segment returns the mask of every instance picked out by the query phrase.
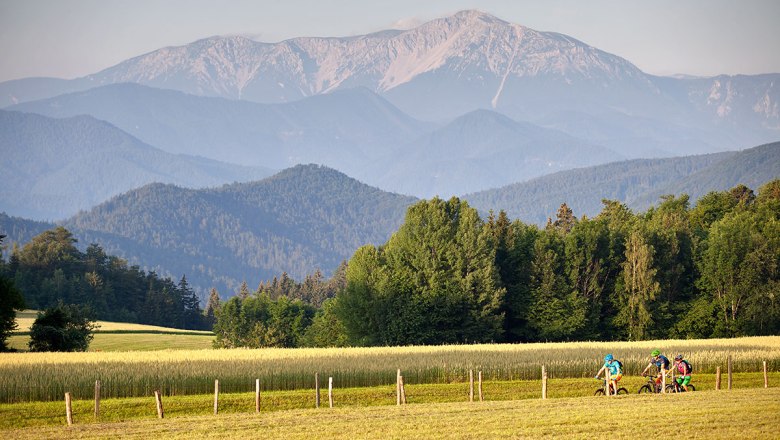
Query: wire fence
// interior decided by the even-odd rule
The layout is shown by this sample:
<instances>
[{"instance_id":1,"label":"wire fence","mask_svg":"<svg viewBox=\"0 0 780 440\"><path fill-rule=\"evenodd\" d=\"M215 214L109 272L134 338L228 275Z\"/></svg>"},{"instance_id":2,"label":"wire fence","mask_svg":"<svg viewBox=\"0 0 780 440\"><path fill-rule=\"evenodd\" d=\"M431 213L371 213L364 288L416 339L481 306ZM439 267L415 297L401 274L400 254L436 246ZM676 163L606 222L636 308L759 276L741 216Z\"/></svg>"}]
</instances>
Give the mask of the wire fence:
<instances>
[{"instance_id":1,"label":"wire fence","mask_svg":"<svg viewBox=\"0 0 780 440\"><path fill-rule=\"evenodd\" d=\"M412 367L402 364L380 364L367 369L345 368L298 369L269 371L264 368L248 368L240 363L211 364L212 370L206 372L194 370L189 372L174 365L159 366L152 368L148 365L124 365L125 369L105 367L122 367L122 365L80 365L66 364L42 365L29 369L2 367L0 371L0 402L6 403L61 400L65 392L70 392L74 399L90 399L94 396L95 380L101 381L101 398L119 398L149 396L157 389L165 396L208 394L214 392L214 379L219 379L221 393L243 393L255 391L255 378L259 378L261 387L265 391L313 389L315 371L322 377L333 377L341 388L368 387L391 385L396 383L397 367L402 369L407 383L434 384L468 382L470 369L481 370L485 381L541 380L541 365L546 365L549 378L591 378L601 366L601 362L549 361L507 365L488 364L476 365L467 364L426 367ZM695 374L711 374L720 366L725 375L727 362L725 358L719 361L698 361L692 356ZM755 360L734 360L731 367L734 373L759 372L763 362ZM623 361L626 375L637 376L648 363ZM780 360L774 359L767 362L768 370L774 372L780 370Z\"/></svg>"}]
</instances>

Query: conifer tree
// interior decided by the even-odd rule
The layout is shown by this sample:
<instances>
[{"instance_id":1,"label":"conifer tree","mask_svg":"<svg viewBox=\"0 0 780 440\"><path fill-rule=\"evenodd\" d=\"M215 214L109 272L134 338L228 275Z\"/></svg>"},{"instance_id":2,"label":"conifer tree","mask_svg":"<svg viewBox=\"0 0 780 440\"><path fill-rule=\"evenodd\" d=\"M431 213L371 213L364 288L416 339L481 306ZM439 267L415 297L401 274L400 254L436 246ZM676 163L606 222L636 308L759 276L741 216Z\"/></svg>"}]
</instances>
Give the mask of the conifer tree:
<instances>
[{"instance_id":1,"label":"conifer tree","mask_svg":"<svg viewBox=\"0 0 780 440\"><path fill-rule=\"evenodd\" d=\"M212 326L215 321L215 317L221 305L220 303L221 301L218 293L215 287L211 287L209 297L205 309L202 311L207 320Z\"/></svg>"},{"instance_id":2,"label":"conifer tree","mask_svg":"<svg viewBox=\"0 0 780 440\"><path fill-rule=\"evenodd\" d=\"M243 281L241 285L237 296L242 300L244 300L248 298L250 294L250 293L247 282Z\"/></svg>"}]
</instances>

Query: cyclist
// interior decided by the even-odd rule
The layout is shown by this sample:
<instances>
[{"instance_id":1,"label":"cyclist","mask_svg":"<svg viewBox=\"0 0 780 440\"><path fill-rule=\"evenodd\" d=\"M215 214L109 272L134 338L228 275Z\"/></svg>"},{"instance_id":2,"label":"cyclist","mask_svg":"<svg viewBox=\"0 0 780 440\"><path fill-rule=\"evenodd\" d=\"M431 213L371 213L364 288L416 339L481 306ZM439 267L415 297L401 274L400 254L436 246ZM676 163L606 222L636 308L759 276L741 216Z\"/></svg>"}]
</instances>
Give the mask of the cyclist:
<instances>
[{"instance_id":1,"label":"cyclist","mask_svg":"<svg viewBox=\"0 0 780 440\"><path fill-rule=\"evenodd\" d=\"M640 375L646 376L648 370L654 365L657 367L656 387L660 387L662 373L665 371L669 372L669 366L670 362L667 357L661 354L660 350L655 349L651 353L651 358L650 362Z\"/></svg>"},{"instance_id":2,"label":"cyclist","mask_svg":"<svg viewBox=\"0 0 780 440\"><path fill-rule=\"evenodd\" d=\"M612 354L607 354L604 359L605 363L595 376L596 379L600 379L600 374L606 370L609 370L610 376L610 383L613 388L613 392L617 392L618 388L617 383L622 377L622 366L620 362L614 358Z\"/></svg>"},{"instance_id":3,"label":"cyclist","mask_svg":"<svg viewBox=\"0 0 780 440\"><path fill-rule=\"evenodd\" d=\"M688 384L690 383L691 379L692 368L689 362L683 358L682 354L678 354L674 360L674 365L677 369L679 375L676 379L677 382L687 393L688 389Z\"/></svg>"}]
</instances>

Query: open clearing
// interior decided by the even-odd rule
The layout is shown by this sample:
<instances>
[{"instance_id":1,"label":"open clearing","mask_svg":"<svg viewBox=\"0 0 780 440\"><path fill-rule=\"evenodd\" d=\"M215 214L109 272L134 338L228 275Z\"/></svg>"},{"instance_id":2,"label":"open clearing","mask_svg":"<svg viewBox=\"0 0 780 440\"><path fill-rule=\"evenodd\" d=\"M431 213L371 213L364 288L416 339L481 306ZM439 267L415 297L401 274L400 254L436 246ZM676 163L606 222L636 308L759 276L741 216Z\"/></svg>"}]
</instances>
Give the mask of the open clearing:
<instances>
[{"instance_id":1,"label":"open clearing","mask_svg":"<svg viewBox=\"0 0 780 440\"><path fill-rule=\"evenodd\" d=\"M214 333L206 331L187 330L139 324L102 321L96 321L100 327L94 332L94 338L89 347L89 351L101 352L106 351L143 351L166 350L199 350L212 348ZM17 313L17 323L18 327L14 333L8 340L9 347L19 351L27 351L30 338L28 334L38 312L34 310L27 310Z\"/></svg>"}]
</instances>

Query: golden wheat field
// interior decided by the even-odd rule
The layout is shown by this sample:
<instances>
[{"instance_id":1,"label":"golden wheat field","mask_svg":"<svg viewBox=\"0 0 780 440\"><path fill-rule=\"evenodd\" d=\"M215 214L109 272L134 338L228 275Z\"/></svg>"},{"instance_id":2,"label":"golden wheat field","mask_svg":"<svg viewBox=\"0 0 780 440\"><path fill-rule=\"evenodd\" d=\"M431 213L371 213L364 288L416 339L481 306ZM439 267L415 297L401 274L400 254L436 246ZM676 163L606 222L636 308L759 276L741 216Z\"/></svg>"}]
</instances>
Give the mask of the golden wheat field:
<instances>
[{"instance_id":1,"label":"golden wheat field","mask_svg":"<svg viewBox=\"0 0 780 440\"><path fill-rule=\"evenodd\" d=\"M627 375L637 375L647 364L650 351L658 347L670 357L681 352L694 366L694 373L713 373L717 367L726 368L727 359L731 357L734 372L759 372L765 360L770 371L780 370L780 336L729 339L644 341L640 342L597 342L396 347L297 349L168 350L144 352L12 353L0 355L0 402L59 400L65 391L71 391L76 398L88 398L96 380L102 381L105 397L147 396L157 388L167 395L198 394L210 393L214 379L219 379L224 392L252 392L255 377L260 379L264 390L289 390L311 388L314 373L331 377L344 387L368 387L395 383L396 369L401 369L408 382L417 384L462 382L467 380L469 370L480 370L487 381L540 379L542 365L546 366L550 378L580 378L592 376L601 365L604 354L611 353L623 362Z\"/></svg>"}]
</instances>

